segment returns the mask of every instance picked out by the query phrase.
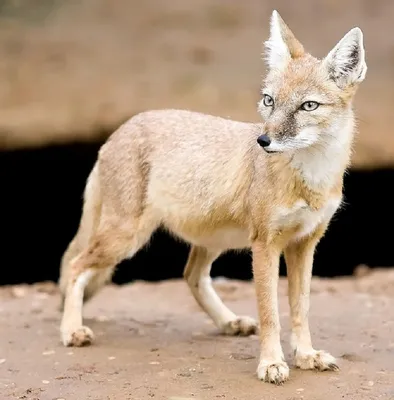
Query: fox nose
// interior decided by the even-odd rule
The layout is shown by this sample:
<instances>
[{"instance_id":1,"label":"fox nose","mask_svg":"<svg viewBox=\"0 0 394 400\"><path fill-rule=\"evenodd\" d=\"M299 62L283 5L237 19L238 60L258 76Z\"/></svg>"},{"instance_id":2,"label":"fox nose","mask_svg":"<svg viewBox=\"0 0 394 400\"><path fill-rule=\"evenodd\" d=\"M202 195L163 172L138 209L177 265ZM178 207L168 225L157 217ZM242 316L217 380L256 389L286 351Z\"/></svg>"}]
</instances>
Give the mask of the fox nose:
<instances>
[{"instance_id":1,"label":"fox nose","mask_svg":"<svg viewBox=\"0 0 394 400\"><path fill-rule=\"evenodd\" d=\"M257 138L257 140L258 144L264 148L264 147L268 147L271 143L271 139L266 135L262 135Z\"/></svg>"}]
</instances>

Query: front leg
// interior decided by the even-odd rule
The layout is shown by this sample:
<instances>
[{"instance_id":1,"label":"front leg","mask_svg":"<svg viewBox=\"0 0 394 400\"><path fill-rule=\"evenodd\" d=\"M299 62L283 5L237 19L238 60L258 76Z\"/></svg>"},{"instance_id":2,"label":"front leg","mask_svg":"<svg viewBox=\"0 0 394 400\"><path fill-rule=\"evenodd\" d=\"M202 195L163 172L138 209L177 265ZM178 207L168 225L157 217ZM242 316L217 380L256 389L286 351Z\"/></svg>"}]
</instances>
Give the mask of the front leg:
<instances>
[{"instance_id":1,"label":"front leg","mask_svg":"<svg viewBox=\"0 0 394 400\"><path fill-rule=\"evenodd\" d=\"M314 252L317 244L324 231L324 227L321 227L312 235L291 244L286 248L284 252L287 270L289 289L289 299L291 315L292 331L291 345L294 352L295 362L296 367L303 369L313 369L322 371L327 370L339 370L335 358L325 351L318 351L313 349L311 338L308 319L310 300L310 289Z\"/></svg>"},{"instance_id":2,"label":"front leg","mask_svg":"<svg viewBox=\"0 0 394 400\"><path fill-rule=\"evenodd\" d=\"M280 250L262 242L255 242L252 247L253 255L253 272L257 295L259 316L260 320L260 334L261 346L260 359L257 371L258 378L264 381L277 384L281 384L287 380L289 376L289 369L285 361L280 341L280 326L278 306L278 295L277 291L278 287Z\"/></svg>"}]
</instances>

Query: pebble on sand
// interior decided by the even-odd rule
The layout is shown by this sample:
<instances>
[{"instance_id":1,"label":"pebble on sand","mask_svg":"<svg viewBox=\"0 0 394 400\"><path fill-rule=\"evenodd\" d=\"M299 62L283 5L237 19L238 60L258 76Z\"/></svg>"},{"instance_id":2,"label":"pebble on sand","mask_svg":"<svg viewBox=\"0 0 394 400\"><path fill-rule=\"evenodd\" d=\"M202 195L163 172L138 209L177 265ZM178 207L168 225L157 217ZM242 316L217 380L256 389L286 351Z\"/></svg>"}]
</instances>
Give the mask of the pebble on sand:
<instances>
[{"instance_id":1,"label":"pebble on sand","mask_svg":"<svg viewBox=\"0 0 394 400\"><path fill-rule=\"evenodd\" d=\"M55 354L55 351L53 350L47 350L49 351L45 351L41 354L45 356Z\"/></svg>"}]
</instances>

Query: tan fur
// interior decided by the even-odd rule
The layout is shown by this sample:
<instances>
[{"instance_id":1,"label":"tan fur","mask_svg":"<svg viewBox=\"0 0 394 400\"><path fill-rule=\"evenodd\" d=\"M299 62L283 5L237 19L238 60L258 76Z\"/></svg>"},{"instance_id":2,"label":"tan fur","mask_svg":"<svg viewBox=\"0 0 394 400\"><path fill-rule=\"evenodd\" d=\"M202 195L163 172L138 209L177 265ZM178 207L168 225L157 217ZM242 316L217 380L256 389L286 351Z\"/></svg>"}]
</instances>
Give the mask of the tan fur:
<instances>
[{"instance_id":1,"label":"tan fur","mask_svg":"<svg viewBox=\"0 0 394 400\"><path fill-rule=\"evenodd\" d=\"M337 368L334 358L326 352L313 350L308 325L309 295L314 250L341 201L343 175L349 162L353 137L354 124L351 102L356 86L365 74L361 33L352 31L341 47L327 59L320 61L307 54L275 11L271 23L272 36L269 45L270 69L263 88L275 101L275 106L270 108L260 102L259 109L266 122L259 124L250 124L183 110L160 110L144 112L132 118L117 130L100 150L97 162L86 184L83 213L79 229L62 259L60 286L65 298L61 332L64 345L79 346L93 341L93 332L82 324L82 298L91 296L109 279L116 264L127 257L132 257L149 239L154 231L160 226L192 245L184 275L197 302L224 333L248 335L257 331L257 323L251 318L237 316L224 305L212 286L210 275L211 264L220 254L229 249L252 248L254 277L258 302L261 344L260 361L257 372L259 379L279 384L288 378L289 372L280 344L280 329L277 298L279 258L284 251L288 269L291 314L295 363L299 368L324 370ZM256 143L261 134L269 135L280 153L269 154ZM299 111L300 103L317 99L323 104L314 112ZM358 63L346 58L349 44L359 50ZM352 63L348 70L344 63Z\"/></svg>"}]
</instances>

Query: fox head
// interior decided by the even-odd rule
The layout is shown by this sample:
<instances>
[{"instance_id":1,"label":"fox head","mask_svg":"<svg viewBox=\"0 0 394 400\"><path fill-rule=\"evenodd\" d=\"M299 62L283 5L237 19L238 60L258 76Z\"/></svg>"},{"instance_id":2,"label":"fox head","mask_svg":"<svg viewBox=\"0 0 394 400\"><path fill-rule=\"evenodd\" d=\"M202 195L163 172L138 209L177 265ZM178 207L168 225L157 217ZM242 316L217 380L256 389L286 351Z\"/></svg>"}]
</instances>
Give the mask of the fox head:
<instances>
[{"instance_id":1,"label":"fox head","mask_svg":"<svg viewBox=\"0 0 394 400\"><path fill-rule=\"evenodd\" d=\"M262 97L258 105L258 110L263 118L264 122L263 134L258 138L258 143L268 152L279 152L292 151L333 141L340 141L341 131L353 121L351 103L359 83L364 80L367 70L362 32L358 27L349 31L328 54L324 59L320 60L307 53L277 12L274 11L271 18L269 39L265 44L265 56L268 66L268 72L261 91Z\"/></svg>"}]
</instances>

